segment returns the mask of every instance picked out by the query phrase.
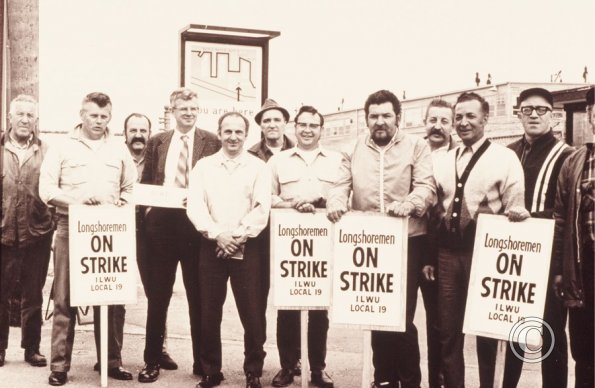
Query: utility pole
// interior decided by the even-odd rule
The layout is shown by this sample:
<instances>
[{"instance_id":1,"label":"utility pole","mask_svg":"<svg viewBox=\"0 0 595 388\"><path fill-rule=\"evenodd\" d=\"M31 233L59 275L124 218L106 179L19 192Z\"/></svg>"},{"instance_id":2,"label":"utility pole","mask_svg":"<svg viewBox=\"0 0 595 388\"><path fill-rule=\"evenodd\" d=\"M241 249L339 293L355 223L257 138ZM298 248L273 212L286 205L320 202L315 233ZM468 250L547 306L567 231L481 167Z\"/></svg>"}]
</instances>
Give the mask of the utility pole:
<instances>
[{"instance_id":1,"label":"utility pole","mask_svg":"<svg viewBox=\"0 0 595 388\"><path fill-rule=\"evenodd\" d=\"M29 94L39 101L39 0L5 0L7 23L7 38L5 43L7 47L7 57L8 75L7 84L8 94L7 99L8 101L20 94Z\"/></svg>"}]
</instances>

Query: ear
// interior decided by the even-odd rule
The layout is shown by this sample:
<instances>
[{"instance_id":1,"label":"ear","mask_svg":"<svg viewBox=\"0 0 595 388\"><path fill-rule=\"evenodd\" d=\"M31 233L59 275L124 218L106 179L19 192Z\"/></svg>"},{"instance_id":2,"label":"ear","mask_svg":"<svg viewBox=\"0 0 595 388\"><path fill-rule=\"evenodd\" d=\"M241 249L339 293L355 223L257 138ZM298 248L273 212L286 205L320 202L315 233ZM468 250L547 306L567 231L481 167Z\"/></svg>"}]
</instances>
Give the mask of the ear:
<instances>
[{"instance_id":1,"label":"ear","mask_svg":"<svg viewBox=\"0 0 595 388\"><path fill-rule=\"evenodd\" d=\"M84 113L85 113L84 109L81 109L79 113L79 115L82 121L84 118Z\"/></svg>"}]
</instances>

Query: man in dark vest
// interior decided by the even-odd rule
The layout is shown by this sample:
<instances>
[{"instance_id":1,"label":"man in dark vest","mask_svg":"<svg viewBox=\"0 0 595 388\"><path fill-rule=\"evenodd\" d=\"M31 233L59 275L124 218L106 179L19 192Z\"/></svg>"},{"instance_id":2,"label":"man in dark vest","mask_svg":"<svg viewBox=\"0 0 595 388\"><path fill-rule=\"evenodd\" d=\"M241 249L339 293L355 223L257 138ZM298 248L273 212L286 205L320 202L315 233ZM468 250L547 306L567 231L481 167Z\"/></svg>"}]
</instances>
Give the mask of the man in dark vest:
<instances>
[{"instance_id":1,"label":"man in dark vest","mask_svg":"<svg viewBox=\"0 0 595 388\"><path fill-rule=\"evenodd\" d=\"M531 217L552 219L557 178L564 160L572 153L573 149L561 141L557 140L552 130L553 97L548 90L541 88L531 88L522 91L518 97L519 111L518 116L523 126L524 134L522 138L507 146L514 151L522 164L525 182L525 206L531 213ZM544 313L544 319L553 332L553 338L549 335L550 331L544 327L543 334L543 349L547 351L552 347L552 353L541 362L542 376L542 387L565 388L567 384L567 342L565 330L567 310L556 297L551 283L553 279L553 266L551 266ZM504 387L515 387L518 383L524 362L507 349ZM516 346L517 353L523 353L522 349Z\"/></svg>"}]
</instances>

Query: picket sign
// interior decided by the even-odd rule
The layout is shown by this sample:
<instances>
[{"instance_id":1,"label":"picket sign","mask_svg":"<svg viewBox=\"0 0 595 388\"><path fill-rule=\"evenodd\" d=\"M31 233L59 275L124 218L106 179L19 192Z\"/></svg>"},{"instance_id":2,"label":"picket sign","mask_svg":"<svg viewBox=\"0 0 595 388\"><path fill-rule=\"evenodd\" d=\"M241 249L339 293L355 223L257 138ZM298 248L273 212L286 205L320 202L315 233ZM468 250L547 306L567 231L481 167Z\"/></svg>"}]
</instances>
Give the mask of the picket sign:
<instances>
[{"instance_id":1,"label":"picket sign","mask_svg":"<svg viewBox=\"0 0 595 388\"><path fill-rule=\"evenodd\" d=\"M70 205L69 210L69 252L70 298L71 306L100 306L100 321L101 387L107 387L107 335L108 305L137 303L137 293L136 234L135 211L134 206L126 206L118 207L111 205L88 206L84 205Z\"/></svg>"},{"instance_id":2,"label":"picket sign","mask_svg":"<svg viewBox=\"0 0 595 388\"><path fill-rule=\"evenodd\" d=\"M553 240L554 220L530 218L521 222L509 222L506 216L496 215L480 214L478 218L466 305L463 333L498 339L498 345L495 380L495 387L501 387L503 380L506 348L510 341L528 345L541 346L541 336L532 334L542 331L543 316L547 291Z\"/></svg>"},{"instance_id":3,"label":"picket sign","mask_svg":"<svg viewBox=\"0 0 595 388\"><path fill-rule=\"evenodd\" d=\"M327 220L325 211L321 210L314 213L301 213L288 209L272 209L270 234L271 240L271 285L273 289L273 304L278 309L301 309L302 386L306 387L308 382L307 311L317 309L330 309L332 324L355 326L363 330L364 345L362 379L362 387L368 387L370 380L371 352L371 330L405 331L408 219L398 217L391 217L377 213L352 212L346 213L336 225Z\"/></svg>"}]
</instances>

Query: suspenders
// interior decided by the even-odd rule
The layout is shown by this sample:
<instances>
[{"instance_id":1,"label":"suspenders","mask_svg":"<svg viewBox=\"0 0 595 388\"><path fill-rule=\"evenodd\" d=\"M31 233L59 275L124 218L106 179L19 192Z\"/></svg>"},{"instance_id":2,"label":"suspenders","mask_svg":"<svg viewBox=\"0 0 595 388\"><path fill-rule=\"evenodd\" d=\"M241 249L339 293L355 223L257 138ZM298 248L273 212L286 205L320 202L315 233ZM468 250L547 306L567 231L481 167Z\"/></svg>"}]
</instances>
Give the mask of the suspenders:
<instances>
[{"instance_id":1,"label":"suspenders","mask_svg":"<svg viewBox=\"0 0 595 388\"><path fill-rule=\"evenodd\" d=\"M466 167L460 178L458 172L456 172L456 188L455 190L453 210L451 216L450 231L448 232L461 236L460 226L460 222L463 198L464 196L464 187L471 171L479 159L489 146L491 144L489 140L486 140L472 157ZM456 161L459 156L460 148L456 150L455 165L456 170Z\"/></svg>"}]
</instances>

